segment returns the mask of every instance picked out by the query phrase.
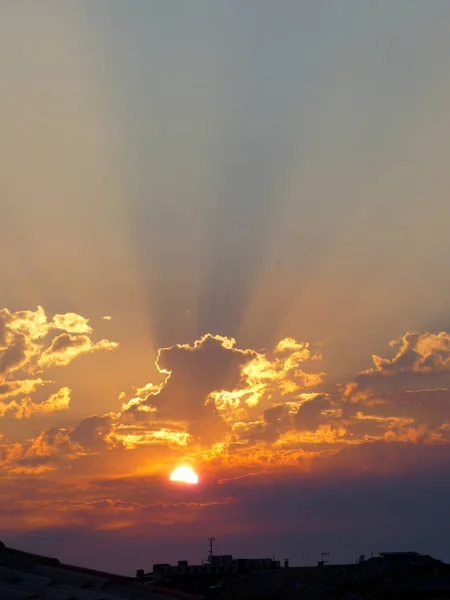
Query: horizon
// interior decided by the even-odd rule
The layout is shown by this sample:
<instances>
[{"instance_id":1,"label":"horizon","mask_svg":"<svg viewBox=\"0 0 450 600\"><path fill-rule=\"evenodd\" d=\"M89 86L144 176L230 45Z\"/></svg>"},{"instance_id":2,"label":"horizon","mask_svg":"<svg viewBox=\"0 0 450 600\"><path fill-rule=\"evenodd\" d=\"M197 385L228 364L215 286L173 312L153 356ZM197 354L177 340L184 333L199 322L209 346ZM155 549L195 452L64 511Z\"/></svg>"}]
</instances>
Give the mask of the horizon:
<instances>
[{"instance_id":1,"label":"horizon","mask_svg":"<svg viewBox=\"0 0 450 600\"><path fill-rule=\"evenodd\" d=\"M330 552L320 552L315 561L298 564L293 564L290 558L260 553L259 555L251 556L226 552L213 552L213 556L232 556L232 560L243 559L269 559L279 563L279 568L283 569L286 568L285 561L288 561L288 568L312 568L317 567L320 560L324 560L324 567L328 566L332 567L346 565L359 564L372 558L381 558L383 554L412 554L425 557L429 556L434 559L445 563L441 558L412 550L398 549L396 550L386 550L375 551L371 550L369 554L362 553L352 560L340 561L334 561ZM185 561L191 566L196 566L206 564L210 564L211 555L208 555L209 550L200 558L189 559L185 556L165 561L151 560L147 568L141 569L147 574L153 572L153 565L167 564L171 566L176 566L179 561ZM129 570L126 572L115 572L115 574L124 576L133 577L141 567L138 567L135 571ZM93 569L87 564L82 563L70 565L80 568ZM106 569L94 569L100 572L112 573ZM195 550L195 545L190 541L190 548ZM43 553L32 552L41 556ZM15 550L23 550L20 548L12 548ZM61 560L61 564L68 564ZM50 557L55 558L59 560L57 556ZM104 557L106 565L107 557ZM200 548L205 545L200 544Z\"/></svg>"}]
</instances>

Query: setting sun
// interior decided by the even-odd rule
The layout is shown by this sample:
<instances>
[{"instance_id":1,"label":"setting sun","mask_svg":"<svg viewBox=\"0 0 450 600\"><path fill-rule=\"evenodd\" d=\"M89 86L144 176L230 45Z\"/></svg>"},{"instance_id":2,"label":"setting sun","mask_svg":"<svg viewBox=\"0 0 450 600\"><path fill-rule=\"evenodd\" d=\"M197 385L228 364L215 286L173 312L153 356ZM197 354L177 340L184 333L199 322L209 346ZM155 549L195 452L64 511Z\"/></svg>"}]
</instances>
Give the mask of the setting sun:
<instances>
[{"instance_id":1,"label":"setting sun","mask_svg":"<svg viewBox=\"0 0 450 600\"><path fill-rule=\"evenodd\" d=\"M171 473L170 478L171 481L182 482L190 484L197 484L199 479L197 474L193 470L192 468L186 466L182 466L177 468Z\"/></svg>"}]
</instances>

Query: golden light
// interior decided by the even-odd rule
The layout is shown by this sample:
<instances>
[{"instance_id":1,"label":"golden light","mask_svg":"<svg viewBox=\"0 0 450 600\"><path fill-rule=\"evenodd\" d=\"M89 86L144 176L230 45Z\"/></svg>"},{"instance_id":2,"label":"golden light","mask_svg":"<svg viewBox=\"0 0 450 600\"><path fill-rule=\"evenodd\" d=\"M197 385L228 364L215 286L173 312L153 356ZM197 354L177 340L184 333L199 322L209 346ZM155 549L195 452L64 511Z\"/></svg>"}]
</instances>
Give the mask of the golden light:
<instances>
[{"instance_id":1,"label":"golden light","mask_svg":"<svg viewBox=\"0 0 450 600\"><path fill-rule=\"evenodd\" d=\"M170 478L171 481L181 482L189 484L197 484L199 479L197 474L193 470L193 469L187 466L182 466L177 468L171 473Z\"/></svg>"}]
</instances>

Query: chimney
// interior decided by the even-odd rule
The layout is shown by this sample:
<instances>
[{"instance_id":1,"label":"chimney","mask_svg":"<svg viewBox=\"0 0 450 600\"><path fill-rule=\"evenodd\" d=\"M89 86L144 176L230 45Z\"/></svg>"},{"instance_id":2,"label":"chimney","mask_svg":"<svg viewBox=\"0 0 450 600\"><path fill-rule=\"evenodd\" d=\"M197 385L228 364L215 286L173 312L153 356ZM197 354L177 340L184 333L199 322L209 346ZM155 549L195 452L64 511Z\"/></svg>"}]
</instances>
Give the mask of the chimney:
<instances>
[{"instance_id":1,"label":"chimney","mask_svg":"<svg viewBox=\"0 0 450 600\"><path fill-rule=\"evenodd\" d=\"M143 569L138 569L136 573L136 578L139 580L143 580L144 578L144 574L145 574Z\"/></svg>"},{"instance_id":2,"label":"chimney","mask_svg":"<svg viewBox=\"0 0 450 600\"><path fill-rule=\"evenodd\" d=\"M285 568L289 568L289 559L286 558L284 562L284 566Z\"/></svg>"}]
</instances>

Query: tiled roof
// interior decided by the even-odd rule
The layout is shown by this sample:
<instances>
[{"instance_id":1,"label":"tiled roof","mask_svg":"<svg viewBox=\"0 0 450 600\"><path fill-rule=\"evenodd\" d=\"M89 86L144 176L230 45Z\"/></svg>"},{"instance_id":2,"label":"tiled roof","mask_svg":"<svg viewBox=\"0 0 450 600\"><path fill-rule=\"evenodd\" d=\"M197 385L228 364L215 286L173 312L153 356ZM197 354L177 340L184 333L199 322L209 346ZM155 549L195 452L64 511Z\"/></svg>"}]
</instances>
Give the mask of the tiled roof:
<instances>
[{"instance_id":1,"label":"tiled roof","mask_svg":"<svg viewBox=\"0 0 450 600\"><path fill-rule=\"evenodd\" d=\"M138 583L131 578L62 564L59 560L8 548L0 541L0 600L166 600L170 598L177 598L181 600L198 600L199 597L145 585Z\"/></svg>"}]
</instances>

